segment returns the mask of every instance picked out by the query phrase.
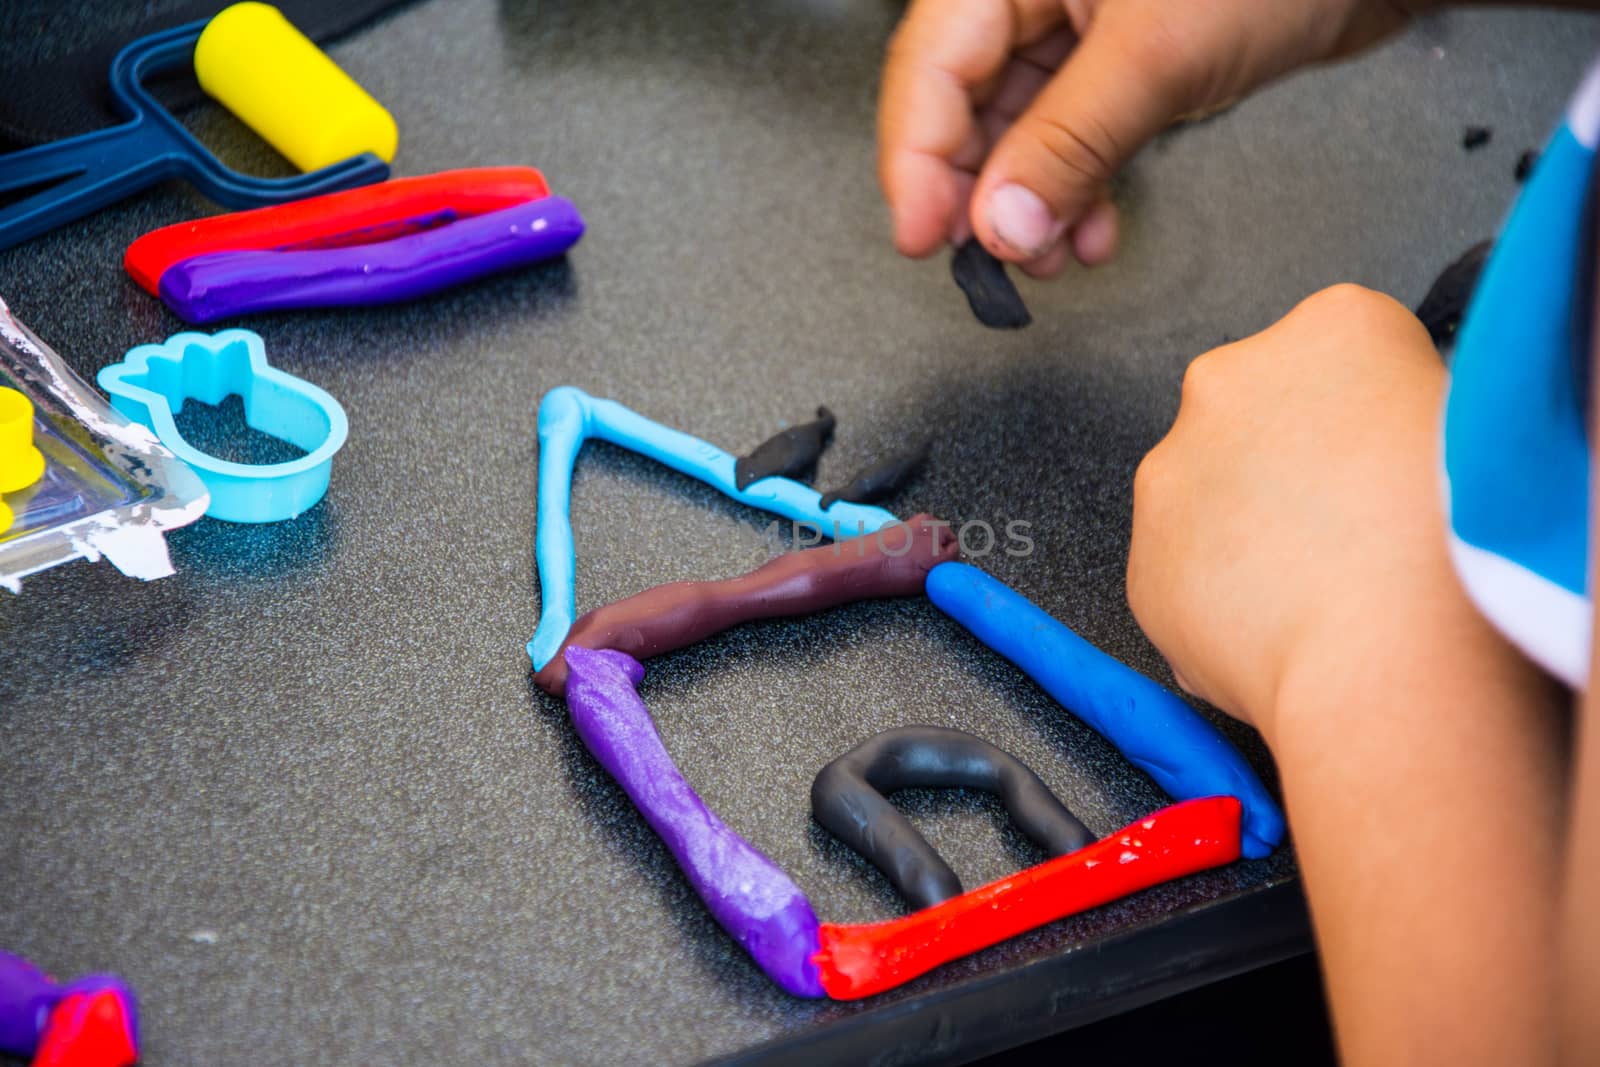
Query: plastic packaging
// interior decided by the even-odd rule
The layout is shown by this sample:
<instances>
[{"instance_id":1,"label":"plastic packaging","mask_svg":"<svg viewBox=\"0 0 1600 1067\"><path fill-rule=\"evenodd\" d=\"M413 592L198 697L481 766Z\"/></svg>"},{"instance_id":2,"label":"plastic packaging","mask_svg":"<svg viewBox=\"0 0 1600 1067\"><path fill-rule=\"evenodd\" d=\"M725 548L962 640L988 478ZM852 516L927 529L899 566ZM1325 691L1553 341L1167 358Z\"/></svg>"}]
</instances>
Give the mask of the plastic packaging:
<instances>
[{"instance_id":1,"label":"plastic packaging","mask_svg":"<svg viewBox=\"0 0 1600 1067\"><path fill-rule=\"evenodd\" d=\"M4 497L4 503L15 515L10 527L0 532L0 587L19 593L22 578L74 559L106 559L128 576L149 580L174 573L164 538L165 532L197 521L204 513L209 499L200 479L159 442L153 433L118 414L53 351L20 323L0 298L0 385L20 392L33 406L33 443L44 457L44 473L34 484Z\"/></svg>"}]
</instances>

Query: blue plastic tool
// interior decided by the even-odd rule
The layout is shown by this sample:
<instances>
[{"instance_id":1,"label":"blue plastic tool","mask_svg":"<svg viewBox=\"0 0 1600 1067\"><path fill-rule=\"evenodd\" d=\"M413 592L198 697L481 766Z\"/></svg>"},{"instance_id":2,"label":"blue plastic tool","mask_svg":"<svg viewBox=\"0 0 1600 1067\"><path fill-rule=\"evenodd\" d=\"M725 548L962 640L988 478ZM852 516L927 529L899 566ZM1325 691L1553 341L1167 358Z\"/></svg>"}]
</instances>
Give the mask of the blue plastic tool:
<instances>
[{"instance_id":1,"label":"blue plastic tool","mask_svg":"<svg viewBox=\"0 0 1600 1067\"><path fill-rule=\"evenodd\" d=\"M0 210L0 249L8 248L107 206L162 180L184 177L211 199L235 209L281 203L386 179L390 167L374 154L364 153L312 172L285 178L260 178L231 171L148 93L141 83L144 76L191 63L195 43L208 23L201 20L142 38L121 49L111 64L109 80L114 106L130 120L120 126L0 156L0 197L37 186L48 186Z\"/></svg>"},{"instance_id":2,"label":"blue plastic tool","mask_svg":"<svg viewBox=\"0 0 1600 1067\"><path fill-rule=\"evenodd\" d=\"M269 365L261 338L251 330L231 329L212 335L190 332L176 334L163 344L131 348L123 362L102 369L96 379L118 413L151 429L165 446L195 470L212 496L206 515L243 524L291 519L318 503L328 488L332 459L348 437L348 419L339 402L321 388ZM184 440L173 418L188 398L215 405L234 393L242 397L248 426L304 448L306 455L290 462L261 465L234 463L199 451Z\"/></svg>"},{"instance_id":3,"label":"blue plastic tool","mask_svg":"<svg viewBox=\"0 0 1600 1067\"><path fill-rule=\"evenodd\" d=\"M1282 840L1286 827L1282 812L1238 750L1197 712L1175 694L1095 648L1016 591L974 567L954 562L937 565L927 574L926 592L935 605L993 650L1011 661L1060 703L1112 743L1176 800L1222 795L1235 796L1243 805L1242 854L1253 859L1268 855Z\"/></svg>"}]
</instances>

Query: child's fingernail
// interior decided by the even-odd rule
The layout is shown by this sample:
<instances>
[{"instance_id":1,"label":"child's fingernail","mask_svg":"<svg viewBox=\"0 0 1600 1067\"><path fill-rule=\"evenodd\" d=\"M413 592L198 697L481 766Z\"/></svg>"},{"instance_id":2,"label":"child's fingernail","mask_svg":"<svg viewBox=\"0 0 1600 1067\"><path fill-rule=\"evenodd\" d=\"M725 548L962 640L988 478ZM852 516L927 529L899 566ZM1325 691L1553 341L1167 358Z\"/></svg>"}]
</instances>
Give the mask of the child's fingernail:
<instances>
[{"instance_id":1,"label":"child's fingernail","mask_svg":"<svg viewBox=\"0 0 1600 1067\"><path fill-rule=\"evenodd\" d=\"M1048 250L1064 233L1065 225L1053 216L1047 204L1036 194L1025 187L1013 183L1000 186L989 198L989 220L997 238L1025 258L1033 258Z\"/></svg>"}]
</instances>

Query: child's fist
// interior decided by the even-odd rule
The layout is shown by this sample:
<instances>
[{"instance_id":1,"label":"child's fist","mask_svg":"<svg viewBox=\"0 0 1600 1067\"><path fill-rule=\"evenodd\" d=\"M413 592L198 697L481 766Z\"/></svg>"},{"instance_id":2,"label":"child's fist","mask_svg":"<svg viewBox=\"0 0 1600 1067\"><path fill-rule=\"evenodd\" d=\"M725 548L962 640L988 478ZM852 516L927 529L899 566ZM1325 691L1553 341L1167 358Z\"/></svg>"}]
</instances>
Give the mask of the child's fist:
<instances>
[{"instance_id":1,"label":"child's fist","mask_svg":"<svg viewBox=\"0 0 1600 1067\"><path fill-rule=\"evenodd\" d=\"M1135 616L1188 691L1259 727L1269 738L1278 692L1292 669L1343 674L1392 655L1415 655L1446 642L1458 626L1480 627L1450 569L1439 479L1438 434L1446 372L1425 330L1411 313L1388 297L1353 286L1339 286L1311 296L1268 330L1199 357L1186 374L1180 411L1170 432L1150 453L1136 473L1128 594Z\"/></svg>"}]
</instances>

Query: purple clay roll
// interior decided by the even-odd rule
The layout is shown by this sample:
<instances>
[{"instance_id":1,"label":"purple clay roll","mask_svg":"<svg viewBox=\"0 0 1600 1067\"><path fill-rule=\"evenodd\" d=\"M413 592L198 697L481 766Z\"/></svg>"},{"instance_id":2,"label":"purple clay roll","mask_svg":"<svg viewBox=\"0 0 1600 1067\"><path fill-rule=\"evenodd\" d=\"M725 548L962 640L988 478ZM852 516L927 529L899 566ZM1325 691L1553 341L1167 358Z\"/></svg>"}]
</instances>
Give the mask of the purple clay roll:
<instances>
[{"instance_id":1,"label":"purple clay roll","mask_svg":"<svg viewBox=\"0 0 1600 1067\"><path fill-rule=\"evenodd\" d=\"M635 687L644 674L643 665L623 652L569 646L564 653L570 671L565 695L575 728L588 749L622 787L641 814L669 848L686 877L718 922L784 990L798 996L825 997L813 956L820 948L819 924L812 907L797 885L773 862L719 819L691 788L676 767Z\"/></svg>"},{"instance_id":2,"label":"purple clay roll","mask_svg":"<svg viewBox=\"0 0 1600 1067\"><path fill-rule=\"evenodd\" d=\"M130 1064L136 1059L139 1036L136 999L125 983L114 975L88 975L66 983L57 983L32 962L0 950L0 1055L27 1058L39 1057L35 1062L65 1063Z\"/></svg>"},{"instance_id":3,"label":"purple clay roll","mask_svg":"<svg viewBox=\"0 0 1600 1067\"><path fill-rule=\"evenodd\" d=\"M161 299L185 321L197 324L269 310L390 303L421 297L492 274L563 255L584 234L584 223L575 206L565 198L550 196L381 242L337 247L221 252L194 256L171 266L160 276Z\"/></svg>"},{"instance_id":4,"label":"purple clay roll","mask_svg":"<svg viewBox=\"0 0 1600 1067\"><path fill-rule=\"evenodd\" d=\"M10 1056L32 1057L47 1024L50 1013L61 996L59 986L53 982L36 966L21 957L0 951L0 1053Z\"/></svg>"}]
</instances>

